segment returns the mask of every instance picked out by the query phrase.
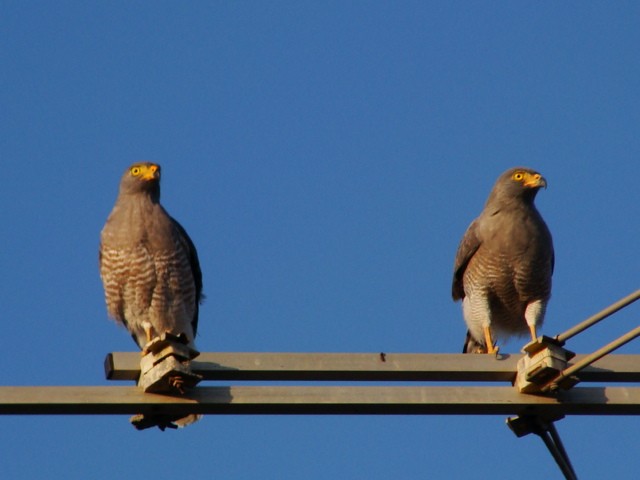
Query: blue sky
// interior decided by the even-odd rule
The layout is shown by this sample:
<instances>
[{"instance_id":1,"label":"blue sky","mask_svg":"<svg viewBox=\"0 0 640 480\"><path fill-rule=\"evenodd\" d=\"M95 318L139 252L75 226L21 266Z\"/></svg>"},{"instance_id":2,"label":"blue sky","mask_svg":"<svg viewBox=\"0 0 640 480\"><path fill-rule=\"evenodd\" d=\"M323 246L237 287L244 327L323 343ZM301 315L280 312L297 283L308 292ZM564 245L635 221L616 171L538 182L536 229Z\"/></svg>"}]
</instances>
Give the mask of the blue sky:
<instances>
[{"instance_id":1,"label":"blue sky","mask_svg":"<svg viewBox=\"0 0 640 480\"><path fill-rule=\"evenodd\" d=\"M549 185L536 201L554 236L556 259L553 295L543 333L554 335L638 288L640 113L640 6L634 2L301 2L59 2L3 1L0 19L0 73L3 241L0 256L0 300L4 338L2 385L104 385L102 362L107 352L135 350L127 333L107 318L97 264L98 235L115 199L120 175L131 162L148 159L163 165L162 204L185 226L199 249L207 300L201 310L198 344L201 351L328 352L460 352L465 331L459 306L450 299L451 269L459 238L480 210L497 175L513 165L528 165L544 173ZM1 417L0 465L7 478L153 478L312 479L515 478L559 478L558 470L538 437L515 438L500 417L411 417L211 416L181 432L134 431L126 416L9 417ZM636 417L569 417L557 424L580 478L632 478L639 467ZM582 354L593 350L637 325L636 305L571 341L568 347ZM521 342L512 341L502 351L518 352ZM620 351L640 354L638 341Z\"/></svg>"}]
</instances>

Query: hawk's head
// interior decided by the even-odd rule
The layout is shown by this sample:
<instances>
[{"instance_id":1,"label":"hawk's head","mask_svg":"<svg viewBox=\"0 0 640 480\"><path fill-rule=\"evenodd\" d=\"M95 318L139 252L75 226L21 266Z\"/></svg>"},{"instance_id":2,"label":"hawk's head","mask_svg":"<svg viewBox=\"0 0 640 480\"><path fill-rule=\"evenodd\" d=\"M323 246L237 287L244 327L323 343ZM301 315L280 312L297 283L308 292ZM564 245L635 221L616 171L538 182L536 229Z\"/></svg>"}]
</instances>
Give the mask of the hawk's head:
<instances>
[{"instance_id":1,"label":"hawk's head","mask_svg":"<svg viewBox=\"0 0 640 480\"><path fill-rule=\"evenodd\" d=\"M491 193L490 198L500 201L504 201L520 199L531 203L539 189L547 187L546 179L538 172L532 169L524 167L516 167L508 170L501 175L496 182Z\"/></svg>"},{"instance_id":2,"label":"hawk's head","mask_svg":"<svg viewBox=\"0 0 640 480\"><path fill-rule=\"evenodd\" d=\"M148 193L154 196L159 196L159 185L161 173L161 169L159 165L149 162L138 162L130 166L125 172L121 180L120 187L120 192L125 194L144 193Z\"/></svg>"}]
</instances>

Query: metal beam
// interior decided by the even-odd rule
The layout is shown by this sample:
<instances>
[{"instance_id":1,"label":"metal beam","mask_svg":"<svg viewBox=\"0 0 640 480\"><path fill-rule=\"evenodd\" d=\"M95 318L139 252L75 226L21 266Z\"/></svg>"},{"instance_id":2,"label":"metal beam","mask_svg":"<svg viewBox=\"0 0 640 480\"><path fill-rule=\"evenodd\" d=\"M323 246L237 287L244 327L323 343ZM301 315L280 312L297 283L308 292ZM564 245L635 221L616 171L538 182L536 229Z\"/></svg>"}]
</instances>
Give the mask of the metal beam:
<instances>
[{"instance_id":1,"label":"metal beam","mask_svg":"<svg viewBox=\"0 0 640 480\"><path fill-rule=\"evenodd\" d=\"M521 355L501 354L498 359L490 355L438 354L322 353L203 353L191 363L193 372L203 376L204 380L235 381L239 380L276 381L427 381L512 382L515 377L517 363ZM640 355L608 355L580 372L581 382L640 382ZM140 354L131 352L115 352L109 354L105 361L105 372L108 379L136 381L140 373ZM572 362L577 363L587 355L576 355Z\"/></svg>"},{"instance_id":2,"label":"metal beam","mask_svg":"<svg viewBox=\"0 0 640 480\"><path fill-rule=\"evenodd\" d=\"M137 387L103 386L84 387L68 386L54 387L0 387L0 414L134 414L138 413L157 414L359 414L466 415L473 414L506 415L519 414L552 416L563 415L640 415L640 387L582 387L563 392L557 397L550 397L521 394L511 387L429 387L419 386L387 387L297 386L287 387L243 386L221 387L198 387L184 397L176 397L144 393Z\"/></svg>"}]
</instances>

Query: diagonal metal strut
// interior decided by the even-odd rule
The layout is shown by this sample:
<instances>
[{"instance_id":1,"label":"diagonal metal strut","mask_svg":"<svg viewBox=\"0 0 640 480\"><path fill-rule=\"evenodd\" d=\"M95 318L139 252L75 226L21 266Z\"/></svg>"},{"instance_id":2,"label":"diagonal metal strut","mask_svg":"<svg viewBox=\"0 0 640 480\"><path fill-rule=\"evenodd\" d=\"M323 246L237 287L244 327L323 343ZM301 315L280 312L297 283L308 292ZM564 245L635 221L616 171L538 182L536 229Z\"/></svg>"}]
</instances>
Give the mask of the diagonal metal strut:
<instances>
[{"instance_id":1,"label":"diagonal metal strut","mask_svg":"<svg viewBox=\"0 0 640 480\"><path fill-rule=\"evenodd\" d=\"M604 319L615 313L621 309L640 299L640 288L634 292L621 299L613 304L597 313L570 329L560 334L556 335L555 339L560 345L564 345L567 340L571 338Z\"/></svg>"}]
</instances>

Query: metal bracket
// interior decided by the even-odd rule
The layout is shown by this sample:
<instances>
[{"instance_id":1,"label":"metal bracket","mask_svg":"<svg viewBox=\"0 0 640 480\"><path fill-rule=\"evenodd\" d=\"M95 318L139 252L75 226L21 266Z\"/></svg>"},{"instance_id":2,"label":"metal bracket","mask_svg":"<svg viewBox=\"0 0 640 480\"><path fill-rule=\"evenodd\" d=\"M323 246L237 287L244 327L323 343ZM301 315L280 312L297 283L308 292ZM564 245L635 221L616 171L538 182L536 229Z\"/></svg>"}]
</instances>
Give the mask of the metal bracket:
<instances>
[{"instance_id":1,"label":"metal bracket","mask_svg":"<svg viewBox=\"0 0 640 480\"><path fill-rule=\"evenodd\" d=\"M543 417L535 415L518 415L520 416L508 418L506 422L509 427L518 438L533 433L539 436L543 441L567 480L577 480L577 476L572 465L558 433L553 422L564 418L564 414L552 417Z\"/></svg>"},{"instance_id":2,"label":"metal bracket","mask_svg":"<svg viewBox=\"0 0 640 480\"><path fill-rule=\"evenodd\" d=\"M146 393L184 394L187 389L195 387L203 377L191 371L190 361L198 356L199 352L188 346L186 337L182 335L177 336L169 333L165 333L160 337L155 339L145 346L145 354L140 360L141 374L137 384Z\"/></svg>"},{"instance_id":3,"label":"metal bracket","mask_svg":"<svg viewBox=\"0 0 640 480\"><path fill-rule=\"evenodd\" d=\"M520 393L542 394L544 387L566 369L568 361L575 356L575 353L568 350L559 345L553 338L542 336L524 346L522 351L526 354L518 361L516 378L514 384ZM566 379L561 388L570 388L579 382L577 377L573 376Z\"/></svg>"}]
</instances>

